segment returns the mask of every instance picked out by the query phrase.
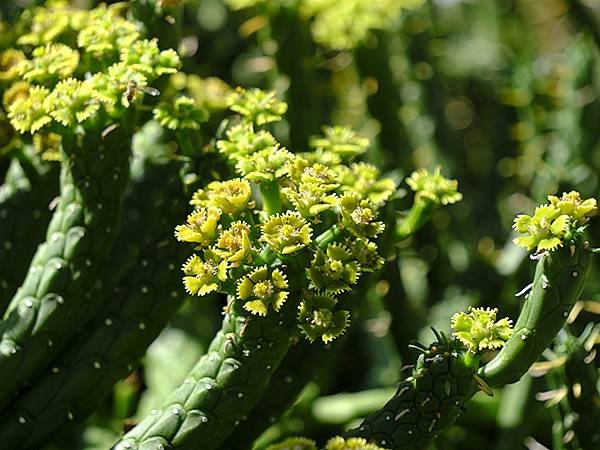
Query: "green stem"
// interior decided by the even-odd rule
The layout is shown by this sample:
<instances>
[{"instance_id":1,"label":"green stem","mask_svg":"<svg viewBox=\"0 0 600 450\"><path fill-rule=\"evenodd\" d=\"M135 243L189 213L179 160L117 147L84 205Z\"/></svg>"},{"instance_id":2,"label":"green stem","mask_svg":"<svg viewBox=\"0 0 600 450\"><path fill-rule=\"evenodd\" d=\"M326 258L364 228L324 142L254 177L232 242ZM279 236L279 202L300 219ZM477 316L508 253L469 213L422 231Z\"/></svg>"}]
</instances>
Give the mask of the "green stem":
<instances>
[{"instance_id":1,"label":"green stem","mask_svg":"<svg viewBox=\"0 0 600 450\"><path fill-rule=\"evenodd\" d=\"M269 216L275 214L280 213L282 208L279 186L277 180L273 180L266 182L262 182L259 186L263 201L263 209Z\"/></svg>"},{"instance_id":2,"label":"green stem","mask_svg":"<svg viewBox=\"0 0 600 450\"><path fill-rule=\"evenodd\" d=\"M406 217L401 220L396 226L394 236L395 240L399 242L410 237L423 226L428 222L436 209L437 205L431 201L420 196L416 196L413 204Z\"/></svg>"}]
</instances>

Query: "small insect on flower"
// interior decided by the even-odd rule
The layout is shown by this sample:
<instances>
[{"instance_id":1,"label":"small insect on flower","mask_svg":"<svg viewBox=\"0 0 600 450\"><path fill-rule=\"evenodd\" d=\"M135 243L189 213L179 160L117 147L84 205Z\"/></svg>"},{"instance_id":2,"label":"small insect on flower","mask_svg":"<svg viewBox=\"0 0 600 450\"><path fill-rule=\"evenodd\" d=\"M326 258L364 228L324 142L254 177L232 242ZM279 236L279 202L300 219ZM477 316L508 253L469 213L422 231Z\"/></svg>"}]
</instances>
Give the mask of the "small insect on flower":
<instances>
[{"instance_id":1,"label":"small insect on flower","mask_svg":"<svg viewBox=\"0 0 600 450\"><path fill-rule=\"evenodd\" d=\"M160 95L160 91L154 87L148 86L144 86L140 85L134 80L129 80L126 87L125 92L125 97L128 103L132 102L137 92L142 92L147 94L153 97Z\"/></svg>"}]
</instances>

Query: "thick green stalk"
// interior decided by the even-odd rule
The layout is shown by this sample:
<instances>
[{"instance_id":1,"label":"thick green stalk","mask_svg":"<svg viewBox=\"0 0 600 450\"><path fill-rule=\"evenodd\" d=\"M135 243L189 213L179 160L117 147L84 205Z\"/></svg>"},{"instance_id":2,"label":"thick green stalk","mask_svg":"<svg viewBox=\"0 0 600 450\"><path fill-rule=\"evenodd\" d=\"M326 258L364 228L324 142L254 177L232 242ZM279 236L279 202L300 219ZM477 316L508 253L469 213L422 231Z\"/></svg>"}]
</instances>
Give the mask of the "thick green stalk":
<instances>
[{"instance_id":1,"label":"thick green stalk","mask_svg":"<svg viewBox=\"0 0 600 450\"><path fill-rule=\"evenodd\" d=\"M173 262L182 259L183 248L172 239L173 229L187 209L187 203L178 171L181 164L174 161L154 163L145 160L145 164L134 165L132 169L132 185L126 198L124 221L110 257L127 259L123 252L135 237L136 251L127 250L134 265L125 274L118 285L108 282L114 277L111 269L104 276L105 284L98 297L106 303L86 328L71 339L65 350L35 385L14 401L0 422L0 441L11 448L38 449L57 433L84 419L110 391L114 383L128 374L181 304L178 290L180 283L180 272ZM52 420L53 417L63 417L62 421ZM155 216L156 220L146 221Z\"/></svg>"},{"instance_id":2,"label":"thick green stalk","mask_svg":"<svg viewBox=\"0 0 600 450\"><path fill-rule=\"evenodd\" d=\"M567 246L546 254L538 262L531 290L527 296L511 337L496 357L480 370L480 374L490 386L501 386L518 381L541 355L564 325L571 309L583 290L584 282L591 263L590 252L583 243L573 247Z\"/></svg>"},{"instance_id":3,"label":"thick green stalk","mask_svg":"<svg viewBox=\"0 0 600 450\"><path fill-rule=\"evenodd\" d=\"M252 447L252 443L270 426L294 403L298 396L326 361L343 342L343 338L338 338L332 343L326 345L321 342L311 343L303 339L291 348L273 375L267 389L260 400L248 415L247 419L241 422L223 443L221 447L230 450L245 450Z\"/></svg>"},{"instance_id":4,"label":"thick green stalk","mask_svg":"<svg viewBox=\"0 0 600 450\"><path fill-rule=\"evenodd\" d=\"M95 290L99 289L98 275L104 267L117 228L122 207L122 199L128 177L131 138L123 126L102 137L89 133L76 142L62 142L66 149L61 174L61 197L48 228L46 242L39 246L23 284L12 300L7 318L0 326L0 372L4 376L0 392L0 403L5 404L16 391L42 371L81 324L82 315L95 306L90 303Z\"/></svg>"},{"instance_id":5,"label":"thick green stalk","mask_svg":"<svg viewBox=\"0 0 600 450\"><path fill-rule=\"evenodd\" d=\"M20 150L18 157L13 158L6 175L4 183L0 188L0 261L6 262L0 265L0 317L23 280L25 273L38 244L43 241L44 234L51 216L49 206L51 202L58 194L58 165L43 162L32 148L27 147Z\"/></svg>"},{"instance_id":6,"label":"thick green stalk","mask_svg":"<svg viewBox=\"0 0 600 450\"><path fill-rule=\"evenodd\" d=\"M471 358L454 342L440 339L444 342L436 342L421 354L410 376L401 383L395 395L383 408L367 417L359 427L349 432L350 436L365 438L384 448L392 450L418 450L426 447L428 443L454 422L459 414L465 402L469 400L478 389L474 377L477 366Z\"/></svg>"},{"instance_id":7,"label":"thick green stalk","mask_svg":"<svg viewBox=\"0 0 600 450\"><path fill-rule=\"evenodd\" d=\"M291 345L291 338L296 334L294 302L289 298L281 313L255 318L244 311L240 304L232 299L229 303L222 327L213 340L207 352L192 370L182 385L172 393L160 409L155 410L125 436L113 449L118 450L157 448L172 448L192 450L206 450L219 448L220 444L247 415L266 389L270 379ZM298 292L290 294L296 296Z\"/></svg>"}]
</instances>

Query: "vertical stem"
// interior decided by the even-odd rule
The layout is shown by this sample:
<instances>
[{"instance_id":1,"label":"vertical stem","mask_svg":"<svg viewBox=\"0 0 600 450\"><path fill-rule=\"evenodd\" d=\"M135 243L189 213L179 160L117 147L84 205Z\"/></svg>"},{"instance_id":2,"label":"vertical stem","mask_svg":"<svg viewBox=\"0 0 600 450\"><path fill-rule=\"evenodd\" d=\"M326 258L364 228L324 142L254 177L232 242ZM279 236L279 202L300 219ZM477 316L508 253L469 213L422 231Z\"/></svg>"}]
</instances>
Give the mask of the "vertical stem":
<instances>
[{"instance_id":1,"label":"vertical stem","mask_svg":"<svg viewBox=\"0 0 600 450\"><path fill-rule=\"evenodd\" d=\"M278 183L275 179L271 181L265 182L260 183L260 191L262 195L263 201L263 210L269 215L276 214L280 212L282 207Z\"/></svg>"}]
</instances>

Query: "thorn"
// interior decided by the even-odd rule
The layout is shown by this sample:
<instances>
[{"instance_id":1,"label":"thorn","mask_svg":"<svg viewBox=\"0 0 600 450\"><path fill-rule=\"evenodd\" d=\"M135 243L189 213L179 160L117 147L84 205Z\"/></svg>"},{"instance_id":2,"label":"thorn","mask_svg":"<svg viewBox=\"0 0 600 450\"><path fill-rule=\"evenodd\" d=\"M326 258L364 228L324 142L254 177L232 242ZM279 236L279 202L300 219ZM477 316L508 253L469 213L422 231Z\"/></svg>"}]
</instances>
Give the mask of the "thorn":
<instances>
[{"instance_id":1,"label":"thorn","mask_svg":"<svg viewBox=\"0 0 600 450\"><path fill-rule=\"evenodd\" d=\"M489 386L487 384L481 377L474 373L473 377L477 384L478 384L479 390L480 390L490 397L493 397L493 392Z\"/></svg>"}]
</instances>

